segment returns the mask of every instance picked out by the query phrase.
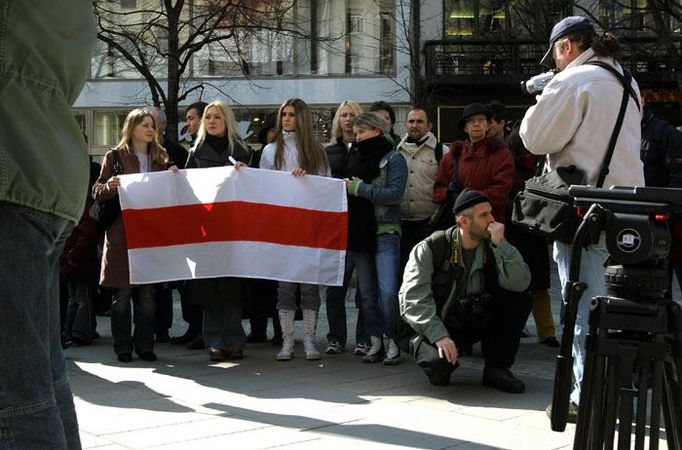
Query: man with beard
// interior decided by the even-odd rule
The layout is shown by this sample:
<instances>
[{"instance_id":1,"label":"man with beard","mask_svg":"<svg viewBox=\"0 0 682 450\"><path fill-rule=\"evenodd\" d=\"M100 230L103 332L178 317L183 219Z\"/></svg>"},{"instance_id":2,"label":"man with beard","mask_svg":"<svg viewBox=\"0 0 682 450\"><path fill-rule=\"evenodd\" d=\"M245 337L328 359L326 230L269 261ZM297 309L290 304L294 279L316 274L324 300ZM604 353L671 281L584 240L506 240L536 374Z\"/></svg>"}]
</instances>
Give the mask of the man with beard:
<instances>
[{"instance_id":1,"label":"man with beard","mask_svg":"<svg viewBox=\"0 0 682 450\"><path fill-rule=\"evenodd\" d=\"M401 317L414 331L409 344L410 350L432 385L448 386L452 372L457 368L460 348L481 340L485 365L482 384L510 393L522 393L525 389L524 383L515 377L509 369L513 365L518 348L522 330L531 308L531 300L527 290L530 280L530 272L519 251L504 239L504 225L493 218L490 200L485 194L465 188L454 203L456 225L444 231L438 231L418 244L410 254L399 295Z\"/></svg>"}]
</instances>

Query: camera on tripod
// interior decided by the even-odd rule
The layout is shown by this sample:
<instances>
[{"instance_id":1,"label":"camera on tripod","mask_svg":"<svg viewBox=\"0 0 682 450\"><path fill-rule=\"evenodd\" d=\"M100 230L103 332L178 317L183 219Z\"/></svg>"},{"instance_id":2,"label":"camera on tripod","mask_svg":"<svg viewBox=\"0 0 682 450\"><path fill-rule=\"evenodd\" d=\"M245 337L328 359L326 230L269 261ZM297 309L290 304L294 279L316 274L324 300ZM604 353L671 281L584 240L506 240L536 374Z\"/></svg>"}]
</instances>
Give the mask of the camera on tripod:
<instances>
[{"instance_id":1,"label":"camera on tripod","mask_svg":"<svg viewBox=\"0 0 682 450\"><path fill-rule=\"evenodd\" d=\"M608 295L587 299L590 303L589 330L586 336L584 369L574 445L575 449L612 448L617 424L619 437L618 449L629 449L633 423L635 423L635 448L643 449L647 427L651 449L658 446L660 410L662 406L669 448L680 449L682 444L682 390L679 382L682 371L682 314L678 305L670 298L671 274L669 256L672 240L669 223L676 217L682 217L682 189L634 187L615 187L608 190L573 185L569 190L579 213L584 216L572 243L568 280L564 289L565 321L560 351L557 360L552 408L552 429L559 432L565 430L572 379L572 348L578 304L586 286L579 278L581 253L584 247L598 243L603 232L610 257L605 273ZM647 409L651 390L651 409Z\"/></svg>"}]
</instances>

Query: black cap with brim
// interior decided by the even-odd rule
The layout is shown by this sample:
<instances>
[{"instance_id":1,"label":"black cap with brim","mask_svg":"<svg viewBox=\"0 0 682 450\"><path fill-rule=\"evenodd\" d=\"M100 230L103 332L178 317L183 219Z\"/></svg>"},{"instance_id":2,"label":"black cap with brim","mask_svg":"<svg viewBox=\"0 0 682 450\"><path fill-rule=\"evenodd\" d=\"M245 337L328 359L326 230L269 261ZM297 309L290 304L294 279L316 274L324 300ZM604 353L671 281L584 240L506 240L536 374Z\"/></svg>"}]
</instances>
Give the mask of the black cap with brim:
<instances>
[{"instance_id":1,"label":"black cap with brim","mask_svg":"<svg viewBox=\"0 0 682 450\"><path fill-rule=\"evenodd\" d=\"M569 16L557 23L552 30L549 41L549 47L540 62L541 65L548 67L553 67L554 65L552 50L555 43L561 39L582 30L587 30L594 31L594 28L589 19L583 16Z\"/></svg>"},{"instance_id":2,"label":"black cap with brim","mask_svg":"<svg viewBox=\"0 0 682 450\"><path fill-rule=\"evenodd\" d=\"M467 119L472 116L479 114L484 114L489 121L492 117L492 111L484 105L480 103L474 103L465 106L463 110L462 117L458 122L457 125L459 129L463 130Z\"/></svg>"}]
</instances>

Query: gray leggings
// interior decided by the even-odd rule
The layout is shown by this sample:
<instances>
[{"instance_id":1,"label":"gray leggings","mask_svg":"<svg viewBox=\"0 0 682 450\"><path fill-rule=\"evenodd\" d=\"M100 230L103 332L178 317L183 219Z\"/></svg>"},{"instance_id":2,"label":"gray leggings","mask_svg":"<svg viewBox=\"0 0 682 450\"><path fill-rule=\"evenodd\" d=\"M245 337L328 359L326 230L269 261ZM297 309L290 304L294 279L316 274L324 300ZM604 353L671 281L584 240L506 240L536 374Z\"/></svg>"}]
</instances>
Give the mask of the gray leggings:
<instances>
[{"instance_id":1,"label":"gray leggings","mask_svg":"<svg viewBox=\"0 0 682 450\"><path fill-rule=\"evenodd\" d=\"M301 294L301 309L319 311L320 305L321 303L318 285L308 284L303 284L284 282L279 282L278 295L277 310L290 310L294 311L297 309L296 302L296 291L298 286L300 286Z\"/></svg>"}]
</instances>

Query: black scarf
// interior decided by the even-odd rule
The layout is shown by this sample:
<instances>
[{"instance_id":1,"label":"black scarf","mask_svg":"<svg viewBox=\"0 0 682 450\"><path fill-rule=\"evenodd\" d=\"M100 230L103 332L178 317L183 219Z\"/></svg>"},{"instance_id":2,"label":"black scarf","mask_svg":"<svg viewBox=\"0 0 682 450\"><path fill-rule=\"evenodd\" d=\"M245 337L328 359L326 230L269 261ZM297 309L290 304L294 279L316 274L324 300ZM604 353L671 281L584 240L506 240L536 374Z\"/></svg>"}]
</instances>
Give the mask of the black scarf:
<instances>
[{"instance_id":1,"label":"black scarf","mask_svg":"<svg viewBox=\"0 0 682 450\"><path fill-rule=\"evenodd\" d=\"M384 155L394 148L389 141L382 135L376 137L370 138L357 143L357 148L359 155L357 159L349 166L348 173L349 178L354 177L360 178L365 182L369 183L379 175L380 171L379 164Z\"/></svg>"},{"instance_id":2,"label":"black scarf","mask_svg":"<svg viewBox=\"0 0 682 450\"><path fill-rule=\"evenodd\" d=\"M223 154L224 152L229 150L231 154L228 136L227 134L221 137L207 134L205 138L205 142L211 147L212 147L215 152L219 154Z\"/></svg>"}]
</instances>

